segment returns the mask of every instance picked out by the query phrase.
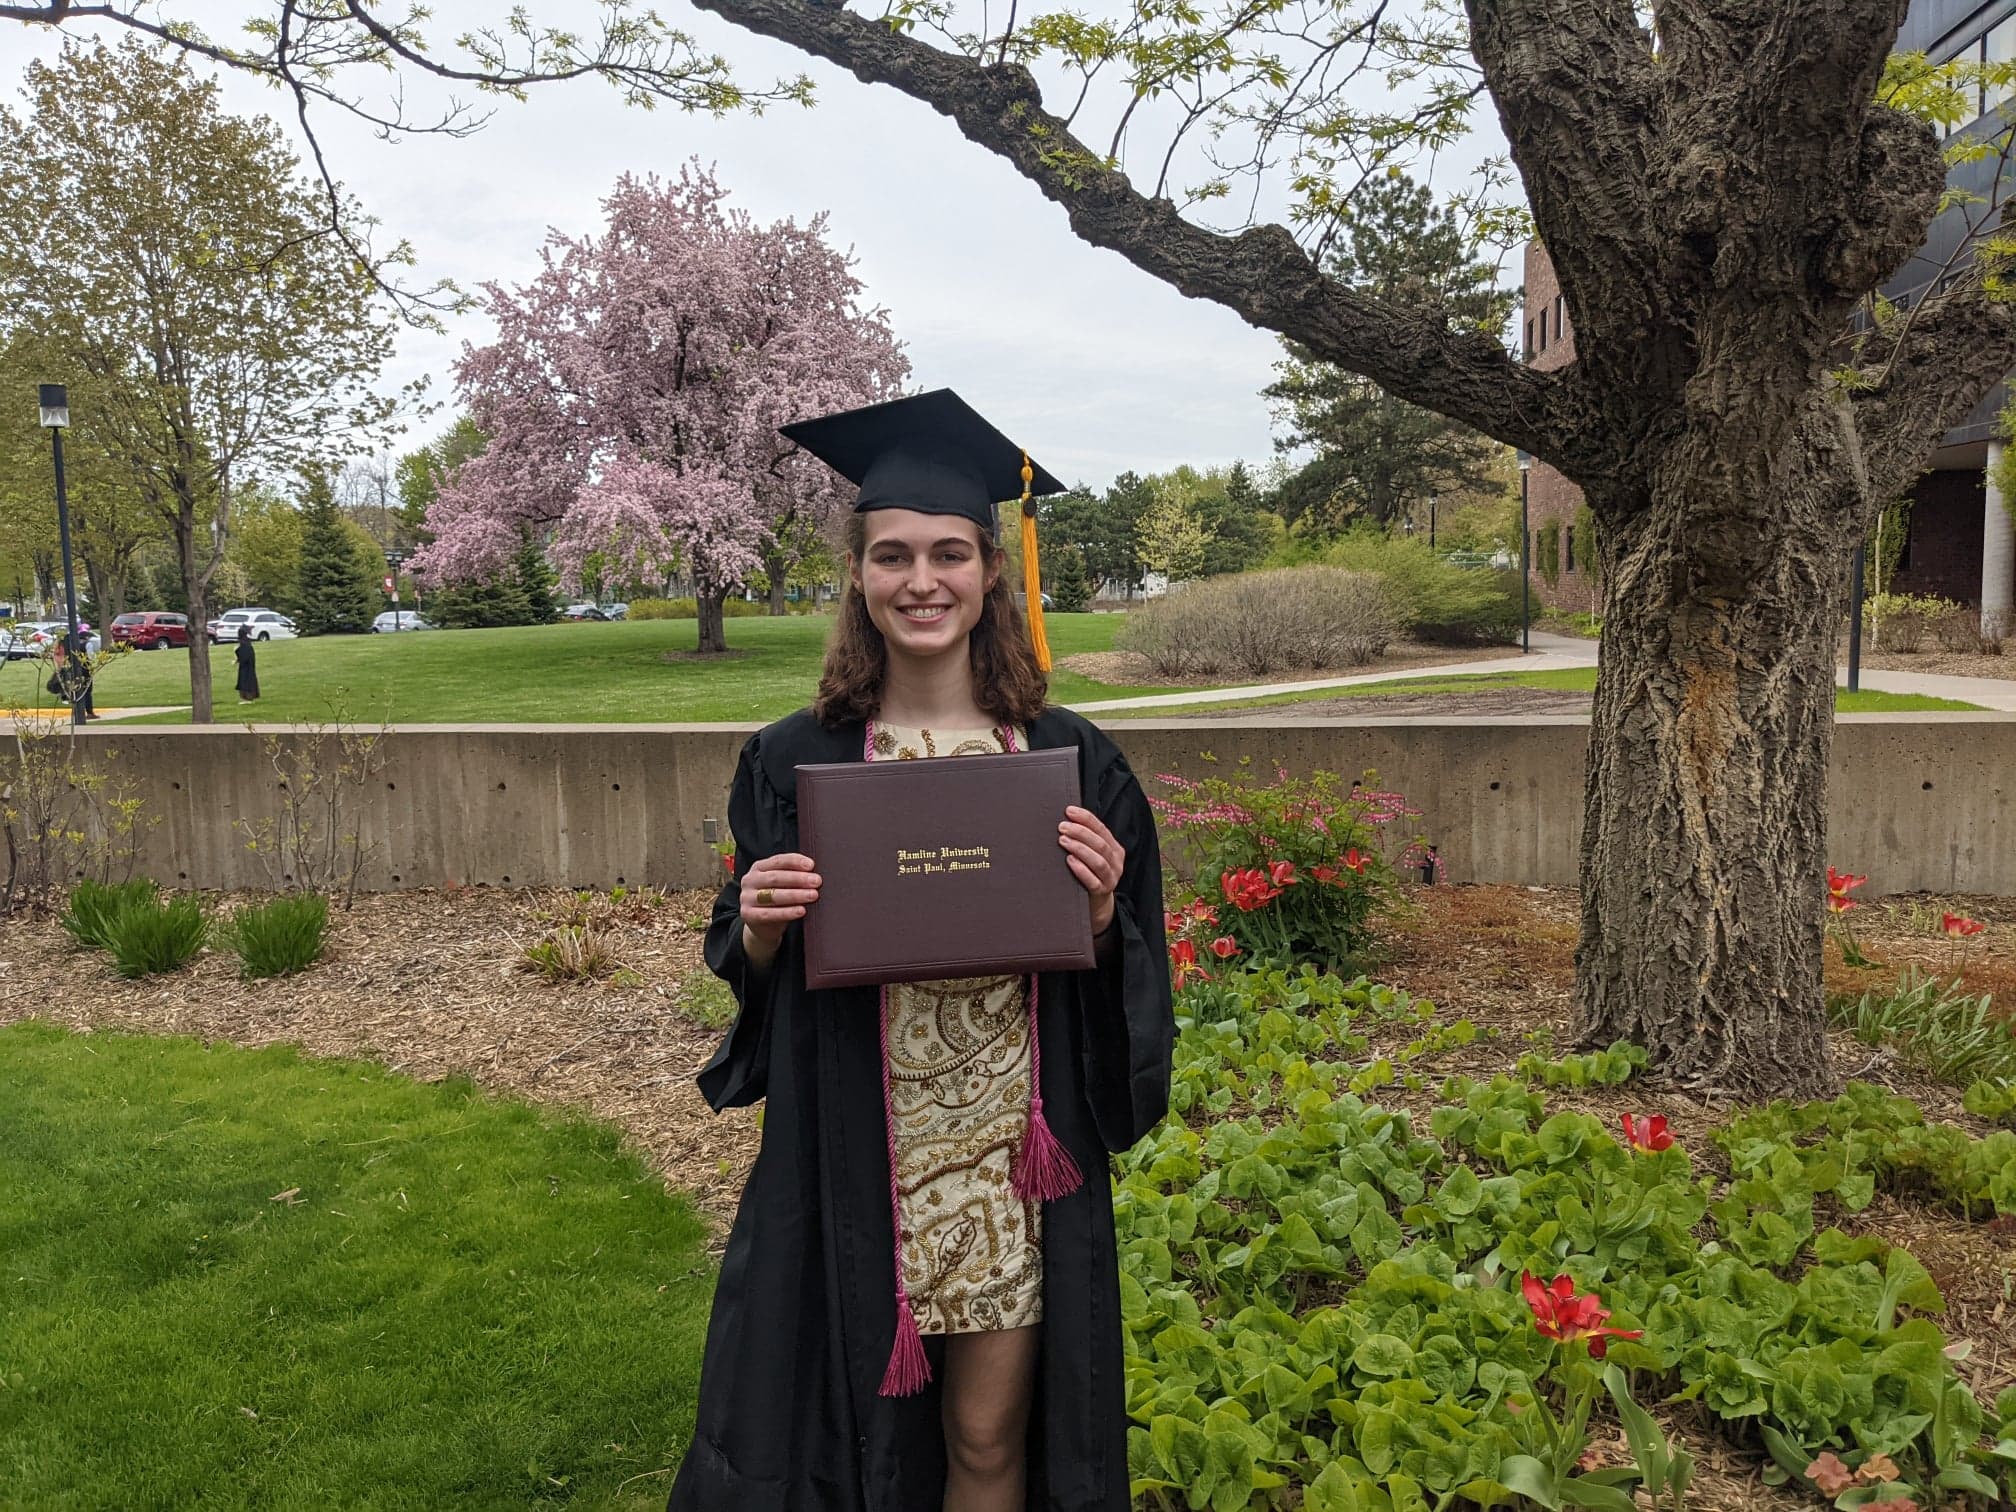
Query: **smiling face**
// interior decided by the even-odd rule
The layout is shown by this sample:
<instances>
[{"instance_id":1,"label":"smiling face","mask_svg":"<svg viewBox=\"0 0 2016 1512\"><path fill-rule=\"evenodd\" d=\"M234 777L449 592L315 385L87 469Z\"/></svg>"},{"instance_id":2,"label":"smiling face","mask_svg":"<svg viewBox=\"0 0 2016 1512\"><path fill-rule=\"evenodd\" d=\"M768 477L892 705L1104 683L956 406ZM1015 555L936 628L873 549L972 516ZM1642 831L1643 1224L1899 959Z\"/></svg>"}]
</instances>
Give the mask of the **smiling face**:
<instances>
[{"instance_id":1,"label":"smiling face","mask_svg":"<svg viewBox=\"0 0 2016 1512\"><path fill-rule=\"evenodd\" d=\"M968 635L979 622L985 598L999 574L998 552L991 561L982 549L980 528L963 516L920 513L901 509L877 509L865 513L865 542L861 556L850 560L850 569L874 625L881 632L892 654L928 659L965 646Z\"/></svg>"}]
</instances>

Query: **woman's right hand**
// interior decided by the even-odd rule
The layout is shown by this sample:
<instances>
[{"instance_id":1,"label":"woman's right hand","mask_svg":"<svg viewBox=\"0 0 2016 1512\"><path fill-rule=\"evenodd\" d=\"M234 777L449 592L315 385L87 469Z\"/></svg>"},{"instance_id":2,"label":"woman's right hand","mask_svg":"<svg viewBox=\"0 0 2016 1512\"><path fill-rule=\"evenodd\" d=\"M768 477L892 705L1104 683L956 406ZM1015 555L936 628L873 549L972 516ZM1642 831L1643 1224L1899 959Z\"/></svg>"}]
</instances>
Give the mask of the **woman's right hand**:
<instances>
[{"instance_id":1,"label":"woman's right hand","mask_svg":"<svg viewBox=\"0 0 2016 1512\"><path fill-rule=\"evenodd\" d=\"M740 915L747 943L766 957L774 953L790 923L804 917L807 908L818 900L822 880L814 869L813 859L801 854L785 853L755 861L741 880Z\"/></svg>"}]
</instances>

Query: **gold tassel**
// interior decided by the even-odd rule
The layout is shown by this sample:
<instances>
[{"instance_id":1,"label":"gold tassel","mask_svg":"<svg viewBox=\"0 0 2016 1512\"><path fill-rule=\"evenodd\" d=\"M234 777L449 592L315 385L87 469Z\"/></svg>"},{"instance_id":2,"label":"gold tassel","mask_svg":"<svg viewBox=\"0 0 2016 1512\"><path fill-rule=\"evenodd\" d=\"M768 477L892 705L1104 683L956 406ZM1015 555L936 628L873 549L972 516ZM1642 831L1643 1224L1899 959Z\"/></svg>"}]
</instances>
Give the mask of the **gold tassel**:
<instances>
[{"instance_id":1,"label":"gold tassel","mask_svg":"<svg viewBox=\"0 0 2016 1512\"><path fill-rule=\"evenodd\" d=\"M1036 505L1031 495L1033 468L1025 450L1021 471L1023 486L1021 501L1021 543L1027 612L1034 652L1040 669L1047 674L1051 671L1052 662L1044 626L1037 541Z\"/></svg>"}]
</instances>

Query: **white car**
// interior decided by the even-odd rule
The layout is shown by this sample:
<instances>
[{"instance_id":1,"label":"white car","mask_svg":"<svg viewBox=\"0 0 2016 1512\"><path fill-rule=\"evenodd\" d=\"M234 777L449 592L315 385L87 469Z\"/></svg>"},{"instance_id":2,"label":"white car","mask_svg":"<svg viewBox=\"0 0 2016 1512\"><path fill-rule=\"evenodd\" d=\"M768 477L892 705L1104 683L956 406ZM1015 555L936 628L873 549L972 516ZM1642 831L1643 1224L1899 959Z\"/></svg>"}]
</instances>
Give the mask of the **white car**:
<instances>
[{"instance_id":1,"label":"white car","mask_svg":"<svg viewBox=\"0 0 2016 1512\"><path fill-rule=\"evenodd\" d=\"M389 611L378 614L371 625L371 633L378 634L398 633L436 629L438 627L415 612L402 610L397 612Z\"/></svg>"},{"instance_id":2,"label":"white car","mask_svg":"<svg viewBox=\"0 0 2016 1512\"><path fill-rule=\"evenodd\" d=\"M207 622L207 633L214 644L236 642L241 626L249 625L255 642L298 638L296 628L290 619L271 610L262 608L238 608Z\"/></svg>"},{"instance_id":3,"label":"white car","mask_svg":"<svg viewBox=\"0 0 2016 1512\"><path fill-rule=\"evenodd\" d=\"M0 629L0 647L8 660L47 655L52 646L63 639L67 628L65 622L57 620L35 621L15 621L11 633ZM84 634L86 652L94 654L101 649L101 639L98 633L80 624L80 633Z\"/></svg>"}]
</instances>

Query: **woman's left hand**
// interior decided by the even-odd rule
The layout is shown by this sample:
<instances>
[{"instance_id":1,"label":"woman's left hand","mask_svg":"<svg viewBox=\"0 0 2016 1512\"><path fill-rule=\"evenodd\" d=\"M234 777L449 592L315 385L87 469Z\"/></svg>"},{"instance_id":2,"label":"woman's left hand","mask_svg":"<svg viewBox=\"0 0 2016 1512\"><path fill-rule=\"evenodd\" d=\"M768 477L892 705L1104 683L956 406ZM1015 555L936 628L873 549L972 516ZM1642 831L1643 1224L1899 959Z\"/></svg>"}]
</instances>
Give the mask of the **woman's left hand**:
<instances>
[{"instance_id":1,"label":"woman's left hand","mask_svg":"<svg viewBox=\"0 0 2016 1512\"><path fill-rule=\"evenodd\" d=\"M1069 867L1090 896L1091 922L1095 934L1103 933L1113 922L1115 907L1114 894L1123 873L1127 853L1104 823L1092 812L1076 805L1067 807L1066 817L1059 825L1059 844L1066 850Z\"/></svg>"}]
</instances>

